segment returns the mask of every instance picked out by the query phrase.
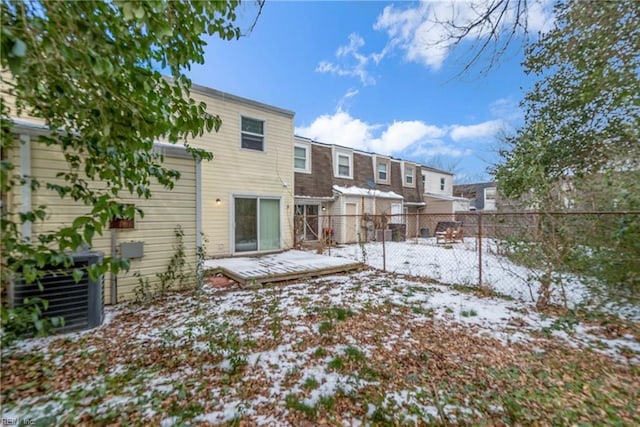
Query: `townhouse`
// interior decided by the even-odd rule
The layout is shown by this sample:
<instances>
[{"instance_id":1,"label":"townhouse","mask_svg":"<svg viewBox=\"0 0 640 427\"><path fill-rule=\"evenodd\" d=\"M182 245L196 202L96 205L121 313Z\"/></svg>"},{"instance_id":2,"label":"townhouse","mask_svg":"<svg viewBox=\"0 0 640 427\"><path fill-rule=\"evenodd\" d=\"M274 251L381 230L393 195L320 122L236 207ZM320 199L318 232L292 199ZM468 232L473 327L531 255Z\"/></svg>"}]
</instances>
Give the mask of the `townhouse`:
<instances>
[{"instance_id":1,"label":"townhouse","mask_svg":"<svg viewBox=\"0 0 640 427\"><path fill-rule=\"evenodd\" d=\"M151 186L152 198L144 199L122 192L120 201L144 210L144 217L136 215L133 221L112 220L110 228L95 236L91 246L76 254L79 260L97 262L103 257L117 256L129 259L130 271L107 275L96 285L104 287L98 294L102 301L113 304L135 298L142 285L152 289L162 281L160 274L172 266L172 259L178 250L182 252L180 269L186 274L194 274L198 265L197 254L203 249L206 257L254 254L290 249L293 243L293 112L194 84L190 95L197 101L205 101L208 113L221 116L223 123L218 133L210 132L187 142L192 145L214 153L213 161L198 161L182 146L155 141L153 150L163 156L163 166L180 172L181 176L171 191L156 183ZM15 149L2 152L2 156L13 163L25 184L2 196L2 208L14 215L40 205L46 205L48 214L43 222L21 224L23 238L37 241L39 235L71 225L74 219L89 212L91 208L59 195L43 185L33 189L29 183L35 179L42 183L63 183L57 174L68 167L60 146L41 143L41 137L52 133L41 120L31 117L13 117L13 134L17 141ZM104 187L105 183L91 182L97 188Z\"/></svg>"},{"instance_id":2,"label":"townhouse","mask_svg":"<svg viewBox=\"0 0 640 427\"><path fill-rule=\"evenodd\" d=\"M196 101L206 102L208 113L220 115L223 124L218 132L208 133L190 142L193 146L211 151L214 155L213 161L202 163L202 187L201 192L202 232L207 241L205 245L207 257L215 257L272 252L291 248L293 244L293 194L294 176L292 159L294 155L294 112L194 84L191 95Z\"/></svg>"},{"instance_id":3,"label":"townhouse","mask_svg":"<svg viewBox=\"0 0 640 427\"><path fill-rule=\"evenodd\" d=\"M403 236L417 236L420 232L419 214L428 213L431 206L425 199L427 188L437 194L451 197L453 174L425 166L414 162L326 143L296 136L294 144L295 198L296 213L303 225L298 227L297 241L315 241L325 237L328 228L334 241L346 243L379 238L380 229L388 228L377 223L374 216L384 214L388 216L390 230L400 230ZM331 223L326 223L332 215Z\"/></svg>"}]
</instances>

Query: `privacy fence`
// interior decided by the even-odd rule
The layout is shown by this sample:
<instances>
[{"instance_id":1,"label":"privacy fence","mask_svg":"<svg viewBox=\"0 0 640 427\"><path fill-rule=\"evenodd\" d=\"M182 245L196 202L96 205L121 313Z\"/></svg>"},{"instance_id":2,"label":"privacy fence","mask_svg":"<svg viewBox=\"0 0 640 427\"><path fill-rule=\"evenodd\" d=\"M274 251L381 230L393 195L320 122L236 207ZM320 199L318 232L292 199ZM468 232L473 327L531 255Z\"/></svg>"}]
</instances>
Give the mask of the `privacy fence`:
<instances>
[{"instance_id":1,"label":"privacy fence","mask_svg":"<svg viewBox=\"0 0 640 427\"><path fill-rule=\"evenodd\" d=\"M482 287L497 292L530 299L542 305L553 303L572 305L584 299L586 291L597 291L624 298L636 298L640 293L640 211L619 212L461 212L453 214L351 215L300 215L295 217L296 245L332 255L353 258L385 271L417 276L448 284Z\"/></svg>"}]
</instances>

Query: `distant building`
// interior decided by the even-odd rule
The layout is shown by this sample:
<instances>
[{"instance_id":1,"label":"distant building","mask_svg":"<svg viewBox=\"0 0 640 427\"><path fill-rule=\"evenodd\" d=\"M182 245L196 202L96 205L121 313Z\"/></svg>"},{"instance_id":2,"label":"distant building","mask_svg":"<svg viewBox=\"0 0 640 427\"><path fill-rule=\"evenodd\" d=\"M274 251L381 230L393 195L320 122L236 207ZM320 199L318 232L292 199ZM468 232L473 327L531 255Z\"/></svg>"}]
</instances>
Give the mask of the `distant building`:
<instances>
[{"instance_id":1,"label":"distant building","mask_svg":"<svg viewBox=\"0 0 640 427\"><path fill-rule=\"evenodd\" d=\"M469 210L488 211L496 210L497 190L496 182L484 182L482 183L461 184L453 186L453 197L464 198L469 199Z\"/></svg>"},{"instance_id":2,"label":"distant building","mask_svg":"<svg viewBox=\"0 0 640 427\"><path fill-rule=\"evenodd\" d=\"M294 152L295 190L295 215L302 219L305 226L298 229L297 241L316 241L322 237L324 228L331 228L335 241L342 243L356 242L364 236L375 237L375 228L362 227L358 217L369 215L390 215L390 222L394 228L405 228L407 237L420 235L419 213L441 213L444 208L447 214L453 214L451 198L453 174L413 162L332 144L328 144L296 136ZM318 215L330 215L336 218L329 226L318 223Z\"/></svg>"}]
</instances>

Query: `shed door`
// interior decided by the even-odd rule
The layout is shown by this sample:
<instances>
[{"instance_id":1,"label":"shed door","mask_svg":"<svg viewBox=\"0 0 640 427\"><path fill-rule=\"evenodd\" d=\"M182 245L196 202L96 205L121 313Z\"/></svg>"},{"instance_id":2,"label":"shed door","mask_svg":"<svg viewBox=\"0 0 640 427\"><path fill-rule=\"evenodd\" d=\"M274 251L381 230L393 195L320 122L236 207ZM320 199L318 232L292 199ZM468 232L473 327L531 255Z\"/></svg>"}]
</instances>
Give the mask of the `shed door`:
<instances>
[{"instance_id":1,"label":"shed door","mask_svg":"<svg viewBox=\"0 0 640 427\"><path fill-rule=\"evenodd\" d=\"M391 206L391 218L390 222L394 224L401 224L404 222L403 219L403 208L401 203L392 203Z\"/></svg>"},{"instance_id":2,"label":"shed door","mask_svg":"<svg viewBox=\"0 0 640 427\"><path fill-rule=\"evenodd\" d=\"M346 233L345 240L346 243L352 243L357 241L357 203L346 203L345 208L346 215L345 222Z\"/></svg>"}]
</instances>

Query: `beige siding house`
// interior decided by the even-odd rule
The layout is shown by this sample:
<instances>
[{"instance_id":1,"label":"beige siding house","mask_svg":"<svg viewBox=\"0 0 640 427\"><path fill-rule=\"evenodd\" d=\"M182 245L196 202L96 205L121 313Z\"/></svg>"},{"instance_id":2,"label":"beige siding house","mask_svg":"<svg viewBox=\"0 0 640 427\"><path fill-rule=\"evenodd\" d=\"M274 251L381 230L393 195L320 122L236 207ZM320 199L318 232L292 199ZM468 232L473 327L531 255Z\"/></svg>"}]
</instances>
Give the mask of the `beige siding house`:
<instances>
[{"instance_id":1,"label":"beige siding house","mask_svg":"<svg viewBox=\"0 0 640 427\"><path fill-rule=\"evenodd\" d=\"M293 244L293 199L294 113L286 110L193 84L191 96L198 101L205 101L208 113L221 116L222 125L218 133L213 132L191 141L192 145L208 150L214 154L214 160L202 163L202 190L201 195L202 229L206 243L206 255L213 257L271 252L291 248Z\"/></svg>"},{"instance_id":2,"label":"beige siding house","mask_svg":"<svg viewBox=\"0 0 640 427\"><path fill-rule=\"evenodd\" d=\"M106 303L114 303L134 298L141 279L153 287L159 280L156 274L167 270L170 260L176 252L178 241L175 234L178 226L182 229L184 250L184 275L193 277L197 268L196 251L199 239L197 200L200 164L182 147L157 143L154 147L155 151L163 154L165 167L180 171L181 177L171 191L156 183L151 186L152 198L147 200L121 192L121 202L135 204L144 211L144 218L136 217L131 228L104 230L102 237L96 235L88 251L101 252L104 256L123 255L123 250L134 247L138 251L130 259L130 271L104 277L104 299ZM41 182L62 183L56 174L68 168L61 150L56 146L47 146L36 141L39 136L51 132L43 125L31 120L15 120L13 131L19 141L15 150L8 154L22 176L28 179L36 179ZM71 225L74 218L89 212L90 208L67 198L61 199L58 194L42 185L35 191L27 184L7 195L4 201L9 212L25 211L40 205L47 205L48 215L44 222L23 224L22 235L34 241L41 234ZM96 188L105 185L95 181Z\"/></svg>"},{"instance_id":3,"label":"beige siding house","mask_svg":"<svg viewBox=\"0 0 640 427\"><path fill-rule=\"evenodd\" d=\"M88 251L102 253L105 257L125 255L130 259L130 271L104 277L104 302L113 303L134 298L143 281L151 287L159 285L158 273L166 272L177 246L176 230L181 229L185 256L184 274L195 274L197 266L197 250L205 241L206 256L228 256L278 251L291 248L293 239L293 112L193 84L191 97L198 101L205 101L209 114L221 116L223 123L218 133L212 132L191 140L189 144L212 152L215 158L210 162L197 160L182 146L157 142L153 149L163 154L165 167L180 171L181 177L171 191L158 184L151 185L152 198L147 201L121 192L121 201L135 205L144 211L144 218L136 217L133 225L128 228L104 230L103 235L95 237ZM10 157L21 175L45 182L57 182L56 173L68 167L58 146L48 147L35 139L50 132L40 120L15 118L13 132L20 142L12 152L2 154ZM33 191L26 185L4 196L3 202L10 212L21 212L42 204L48 205L48 215L44 223L23 225L23 235L36 239L39 234L71 225L73 219L89 211L88 207L60 197L43 186ZM94 182L97 188L105 183Z\"/></svg>"}]
</instances>

